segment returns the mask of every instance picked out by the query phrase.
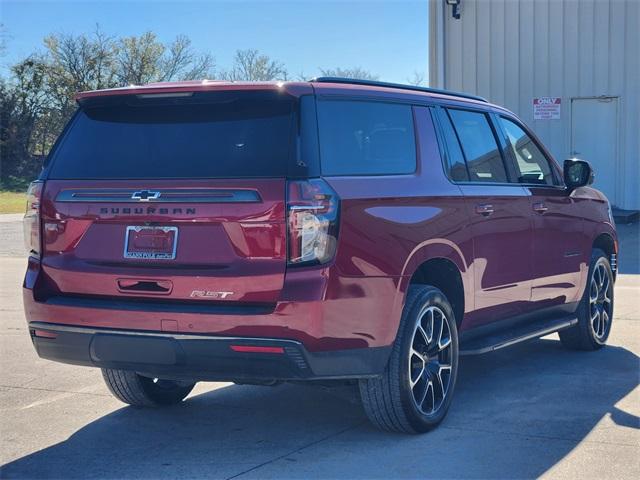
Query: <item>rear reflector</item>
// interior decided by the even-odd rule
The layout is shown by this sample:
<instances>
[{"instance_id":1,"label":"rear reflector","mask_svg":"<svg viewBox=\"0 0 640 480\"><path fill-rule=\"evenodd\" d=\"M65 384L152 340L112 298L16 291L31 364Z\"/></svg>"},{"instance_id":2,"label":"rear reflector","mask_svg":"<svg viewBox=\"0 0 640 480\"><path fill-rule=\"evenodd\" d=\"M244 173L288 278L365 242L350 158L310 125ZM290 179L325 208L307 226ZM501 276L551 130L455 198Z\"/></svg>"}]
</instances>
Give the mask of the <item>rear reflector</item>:
<instances>
[{"instance_id":1,"label":"rear reflector","mask_svg":"<svg viewBox=\"0 0 640 480\"><path fill-rule=\"evenodd\" d=\"M276 346L260 346L238 345L231 345L230 347L233 351L237 352L252 353L260 353L283 354L285 348Z\"/></svg>"},{"instance_id":2,"label":"rear reflector","mask_svg":"<svg viewBox=\"0 0 640 480\"><path fill-rule=\"evenodd\" d=\"M41 330L33 330L32 332L32 336L42 338L54 339L57 338L57 334L52 332Z\"/></svg>"}]
</instances>

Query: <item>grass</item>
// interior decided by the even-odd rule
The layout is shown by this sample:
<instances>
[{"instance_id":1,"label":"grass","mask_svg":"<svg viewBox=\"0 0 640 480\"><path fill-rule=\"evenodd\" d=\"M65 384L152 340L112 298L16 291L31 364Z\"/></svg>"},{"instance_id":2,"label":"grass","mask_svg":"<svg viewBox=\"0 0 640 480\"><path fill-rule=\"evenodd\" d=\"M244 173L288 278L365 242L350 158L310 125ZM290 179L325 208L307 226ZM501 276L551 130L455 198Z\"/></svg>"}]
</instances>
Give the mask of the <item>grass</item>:
<instances>
[{"instance_id":1,"label":"grass","mask_svg":"<svg viewBox=\"0 0 640 480\"><path fill-rule=\"evenodd\" d=\"M24 213L26 204L26 195L24 191L20 191L0 190L0 214L15 213Z\"/></svg>"}]
</instances>

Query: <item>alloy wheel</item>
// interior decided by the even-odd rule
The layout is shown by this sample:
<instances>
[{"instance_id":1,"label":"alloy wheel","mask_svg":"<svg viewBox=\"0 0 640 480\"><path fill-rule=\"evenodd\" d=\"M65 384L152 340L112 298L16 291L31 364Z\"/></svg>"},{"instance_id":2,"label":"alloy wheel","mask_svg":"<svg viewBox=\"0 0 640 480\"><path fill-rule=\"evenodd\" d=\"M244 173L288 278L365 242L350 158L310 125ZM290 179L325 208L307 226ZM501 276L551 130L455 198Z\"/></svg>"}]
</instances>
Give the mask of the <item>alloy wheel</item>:
<instances>
[{"instance_id":1,"label":"alloy wheel","mask_svg":"<svg viewBox=\"0 0 640 480\"><path fill-rule=\"evenodd\" d=\"M443 311L435 306L428 306L420 313L414 329L409 352L408 366L409 380L413 401L418 410L425 415L433 415L441 408L449 391L453 361L451 331L449 320Z\"/></svg>"},{"instance_id":2,"label":"alloy wheel","mask_svg":"<svg viewBox=\"0 0 640 480\"><path fill-rule=\"evenodd\" d=\"M596 340L600 342L606 338L610 327L612 316L612 310L613 284L610 272L606 267L604 260L600 259L596 264L593 270L591 277L589 291L589 304L590 326L594 335Z\"/></svg>"}]
</instances>

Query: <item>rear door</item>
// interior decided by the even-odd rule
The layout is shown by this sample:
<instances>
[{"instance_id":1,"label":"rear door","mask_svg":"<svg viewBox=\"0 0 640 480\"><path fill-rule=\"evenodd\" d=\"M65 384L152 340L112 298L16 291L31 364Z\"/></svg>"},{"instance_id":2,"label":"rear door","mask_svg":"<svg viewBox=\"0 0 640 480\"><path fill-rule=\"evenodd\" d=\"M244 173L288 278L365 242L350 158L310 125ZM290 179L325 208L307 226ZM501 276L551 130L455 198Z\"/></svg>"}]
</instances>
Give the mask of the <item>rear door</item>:
<instances>
[{"instance_id":1,"label":"rear door","mask_svg":"<svg viewBox=\"0 0 640 480\"><path fill-rule=\"evenodd\" d=\"M126 296L180 300L203 300L255 302L275 302L283 285L286 263L285 178L295 142L294 100L272 92L221 92L171 97L129 96L82 106L53 155L43 195L43 223L44 237L43 270L57 294L77 295Z\"/></svg>"},{"instance_id":2,"label":"rear door","mask_svg":"<svg viewBox=\"0 0 640 480\"><path fill-rule=\"evenodd\" d=\"M510 176L503 158L501 146L491 124L489 116L486 112L449 108L440 110L439 116L448 149L449 176L462 190L469 215L472 233L474 254L475 311L469 315L469 326L475 326L513 316L523 312L530 298L532 274L532 265L530 253L532 248L532 230L528 192L521 186L510 183Z\"/></svg>"}]
</instances>

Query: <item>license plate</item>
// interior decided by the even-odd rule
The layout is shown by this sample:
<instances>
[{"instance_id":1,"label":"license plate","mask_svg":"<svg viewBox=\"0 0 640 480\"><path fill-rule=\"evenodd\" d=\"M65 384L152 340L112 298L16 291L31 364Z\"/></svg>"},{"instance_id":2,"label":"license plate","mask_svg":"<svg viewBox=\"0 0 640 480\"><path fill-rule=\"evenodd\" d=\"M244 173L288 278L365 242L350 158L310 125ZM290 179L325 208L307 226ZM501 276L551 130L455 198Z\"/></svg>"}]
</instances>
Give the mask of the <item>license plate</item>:
<instances>
[{"instance_id":1,"label":"license plate","mask_svg":"<svg viewBox=\"0 0 640 480\"><path fill-rule=\"evenodd\" d=\"M127 226L125 237L124 257L132 259L160 259L167 260L174 259L176 254L178 231L178 227L156 226Z\"/></svg>"}]
</instances>

